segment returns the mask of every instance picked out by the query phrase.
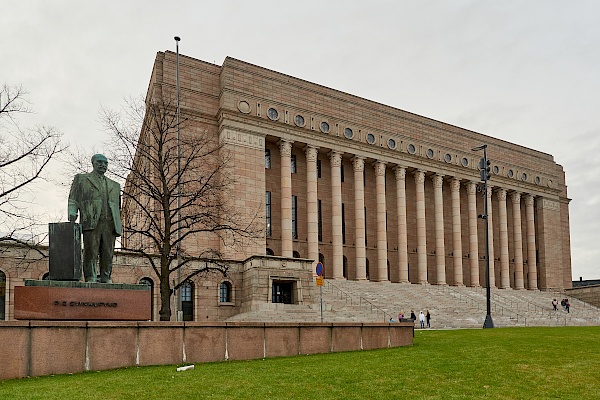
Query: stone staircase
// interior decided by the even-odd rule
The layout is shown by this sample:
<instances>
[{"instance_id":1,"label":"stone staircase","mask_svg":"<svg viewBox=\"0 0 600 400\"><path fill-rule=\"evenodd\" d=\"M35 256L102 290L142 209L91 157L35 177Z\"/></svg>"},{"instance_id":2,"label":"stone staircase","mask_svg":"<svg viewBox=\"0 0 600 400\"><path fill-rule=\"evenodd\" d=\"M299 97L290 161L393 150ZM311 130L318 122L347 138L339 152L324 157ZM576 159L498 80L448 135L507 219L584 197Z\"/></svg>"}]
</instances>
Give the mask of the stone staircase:
<instances>
[{"instance_id":1,"label":"stone staircase","mask_svg":"<svg viewBox=\"0 0 600 400\"><path fill-rule=\"evenodd\" d=\"M486 309L486 289L481 288L429 285L405 284L385 282L368 282L337 280L326 280L323 289L323 322L388 322L391 316L396 321L399 312L403 310L405 317L409 317L412 309L418 317L419 312L429 309L432 316L430 327L440 329L465 328L481 328L485 319ZM559 306L559 311L554 311L551 304L553 297L559 300L567 296L563 293L557 292L502 289L493 288L491 292L491 315L496 327L520 326L549 326L600 325L600 309L571 297L571 312L567 313ZM259 310L230 317L227 321L270 322L321 322L320 305L293 305L268 303L262 306ZM420 322L416 321L417 328Z\"/></svg>"}]
</instances>

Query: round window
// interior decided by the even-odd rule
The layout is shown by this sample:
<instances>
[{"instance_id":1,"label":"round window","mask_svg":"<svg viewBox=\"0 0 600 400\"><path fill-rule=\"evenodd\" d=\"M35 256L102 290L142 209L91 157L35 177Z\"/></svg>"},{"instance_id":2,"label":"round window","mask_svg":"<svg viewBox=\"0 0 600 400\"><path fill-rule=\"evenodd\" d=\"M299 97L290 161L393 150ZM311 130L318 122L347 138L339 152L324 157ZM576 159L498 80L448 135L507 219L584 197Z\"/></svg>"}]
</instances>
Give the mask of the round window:
<instances>
[{"instance_id":1,"label":"round window","mask_svg":"<svg viewBox=\"0 0 600 400\"><path fill-rule=\"evenodd\" d=\"M320 123L320 130L324 133L328 133L330 129L330 127L328 123L324 121Z\"/></svg>"},{"instance_id":2,"label":"round window","mask_svg":"<svg viewBox=\"0 0 600 400\"><path fill-rule=\"evenodd\" d=\"M538 176L535 177L535 182L536 184L540 184L541 182L541 178Z\"/></svg>"},{"instance_id":3,"label":"round window","mask_svg":"<svg viewBox=\"0 0 600 400\"><path fill-rule=\"evenodd\" d=\"M509 169L507 175L510 179L511 178L514 176L514 171L511 169Z\"/></svg>"},{"instance_id":4,"label":"round window","mask_svg":"<svg viewBox=\"0 0 600 400\"><path fill-rule=\"evenodd\" d=\"M521 181L527 181L527 177L528 177L526 173L522 173L521 179L523 180Z\"/></svg>"},{"instance_id":5,"label":"round window","mask_svg":"<svg viewBox=\"0 0 600 400\"><path fill-rule=\"evenodd\" d=\"M267 115L269 119L274 120L272 121L278 120L279 116L279 115L277 110L273 108L269 108L267 111Z\"/></svg>"},{"instance_id":6,"label":"round window","mask_svg":"<svg viewBox=\"0 0 600 400\"><path fill-rule=\"evenodd\" d=\"M375 142L375 137L372 133L368 133L366 137L367 142L370 144L374 144Z\"/></svg>"},{"instance_id":7,"label":"round window","mask_svg":"<svg viewBox=\"0 0 600 400\"><path fill-rule=\"evenodd\" d=\"M494 164L493 169L494 174L498 174L499 172L499 168L496 164L495 166Z\"/></svg>"},{"instance_id":8,"label":"round window","mask_svg":"<svg viewBox=\"0 0 600 400\"><path fill-rule=\"evenodd\" d=\"M354 135L354 134L351 128L345 128L344 131L344 136L348 139L352 139Z\"/></svg>"},{"instance_id":9,"label":"round window","mask_svg":"<svg viewBox=\"0 0 600 400\"><path fill-rule=\"evenodd\" d=\"M434 150L432 149L428 149L426 154L429 159L432 159L434 156Z\"/></svg>"},{"instance_id":10,"label":"round window","mask_svg":"<svg viewBox=\"0 0 600 400\"><path fill-rule=\"evenodd\" d=\"M391 150L396 149L397 145L395 140L391 138L387 141L388 148L393 149Z\"/></svg>"},{"instance_id":11,"label":"round window","mask_svg":"<svg viewBox=\"0 0 600 400\"><path fill-rule=\"evenodd\" d=\"M416 152L416 148L413 144L409 144L407 149L408 153L413 154L417 153Z\"/></svg>"},{"instance_id":12,"label":"round window","mask_svg":"<svg viewBox=\"0 0 600 400\"><path fill-rule=\"evenodd\" d=\"M467 167L469 163L467 158L465 157L464 156L461 160L461 165L465 167Z\"/></svg>"},{"instance_id":13,"label":"round window","mask_svg":"<svg viewBox=\"0 0 600 400\"><path fill-rule=\"evenodd\" d=\"M444 156L444 159L446 163L450 163L452 160L452 156L448 153L447 152Z\"/></svg>"},{"instance_id":14,"label":"round window","mask_svg":"<svg viewBox=\"0 0 600 400\"><path fill-rule=\"evenodd\" d=\"M295 124L300 127L303 127L305 124L305 120L303 116L301 115L296 115L294 121L295 119Z\"/></svg>"},{"instance_id":15,"label":"round window","mask_svg":"<svg viewBox=\"0 0 600 400\"><path fill-rule=\"evenodd\" d=\"M241 112L246 114L250 113L251 109L249 103L245 101L240 101L238 104L238 108L240 111Z\"/></svg>"}]
</instances>

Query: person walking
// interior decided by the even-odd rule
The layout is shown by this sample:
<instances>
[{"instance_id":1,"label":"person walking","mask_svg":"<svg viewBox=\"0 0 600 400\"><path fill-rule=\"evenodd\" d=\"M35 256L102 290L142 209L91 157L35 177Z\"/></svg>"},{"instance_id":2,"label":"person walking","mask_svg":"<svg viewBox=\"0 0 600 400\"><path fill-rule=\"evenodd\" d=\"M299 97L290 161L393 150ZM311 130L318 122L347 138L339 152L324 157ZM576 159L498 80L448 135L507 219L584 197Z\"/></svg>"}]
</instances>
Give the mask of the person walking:
<instances>
[{"instance_id":1,"label":"person walking","mask_svg":"<svg viewBox=\"0 0 600 400\"><path fill-rule=\"evenodd\" d=\"M420 322L420 326L422 330L425 326L425 316L422 311L420 311L419 320Z\"/></svg>"},{"instance_id":2,"label":"person walking","mask_svg":"<svg viewBox=\"0 0 600 400\"><path fill-rule=\"evenodd\" d=\"M568 313L570 313L570 304L568 299L565 299L565 308Z\"/></svg>"},{"instance_id":3,"label":"person walking","mask_svg":"<svg viewBox=\"0 0 600 400\"><path fill-rule=\"evenodd\" d=\"M410 318L414 321L416 320L416 316L413 310L411 310Z\"/></svg>"},{"instance_id":4,"label":"person walking","mask_svg":"<svg viewBox=\"0 0 600 400\"><path fill-rule=\"evenodd\" d=\"M430 322L431 316L429 311L427 308L426 313L426 322L427 328L430 328Z\"/></svg>"},{"instance_id":5,"label":"person walking","mask_svg":"<svg viewBox=\"0 0 600 400\"><path fill-rule=\"evenodd\" d=\"M557 310L558 303L556 299L553 299L552 303L554 311L558 311Z\"/></svg>"}]
</instances>

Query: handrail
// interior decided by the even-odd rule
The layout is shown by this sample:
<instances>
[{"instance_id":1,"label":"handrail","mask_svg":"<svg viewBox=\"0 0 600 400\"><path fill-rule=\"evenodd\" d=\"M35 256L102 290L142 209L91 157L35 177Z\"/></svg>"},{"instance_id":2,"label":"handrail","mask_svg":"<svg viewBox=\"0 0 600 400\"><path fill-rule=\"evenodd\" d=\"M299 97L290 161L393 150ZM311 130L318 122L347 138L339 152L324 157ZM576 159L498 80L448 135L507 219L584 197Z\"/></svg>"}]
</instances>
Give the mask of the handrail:
<instances>
[{"instance_id":1,"label":"handrail","mask_svg":"<svg viewBox=\"0 0 600 400\"><path fill-rule=\"evenodd\" d=\"M363 306L363 302L368 304L371 308L371 312L373 312L373 309L376 309L378 314L379 312L383 313L384 322L388 322L390 318L394 318L384 310L361 296L358 296L359 302L359 306ZM323 280L327 283L329 291L333 293L333 289L342 294L346 296L345 298L339 297L345 300L347 305L350 299L350 305L353 306L353 296L331 283L328 279Z\"/></svg>"}]
</instances>

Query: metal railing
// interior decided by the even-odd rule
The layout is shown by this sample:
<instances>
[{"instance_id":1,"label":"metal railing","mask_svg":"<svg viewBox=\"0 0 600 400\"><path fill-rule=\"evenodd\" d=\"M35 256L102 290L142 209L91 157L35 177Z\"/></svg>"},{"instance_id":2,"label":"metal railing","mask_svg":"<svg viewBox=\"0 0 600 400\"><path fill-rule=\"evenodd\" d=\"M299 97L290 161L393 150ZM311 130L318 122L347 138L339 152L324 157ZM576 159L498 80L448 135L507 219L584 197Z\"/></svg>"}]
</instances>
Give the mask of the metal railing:
<instances>
[{"instance_id":1,"label":"metal railing","mask_svg":"<svg viewBox=\"0 0 600 400\"><path fill-rule=\"evenodd\" d=\"M390 318L393 318L387 311L374 304L370 301L360 296L355 296L341 289L335 285L328 280L324 280L326 284L325 289L326 290L343 300L351 306L360 306L374 314L381 314L383 317L383 322L388 322ZM354 299L356 297L359 299Z\"/></svg>"}]
</instances>

